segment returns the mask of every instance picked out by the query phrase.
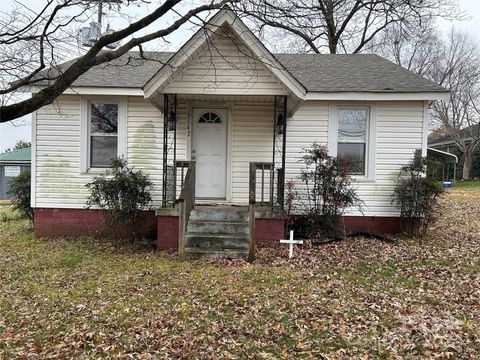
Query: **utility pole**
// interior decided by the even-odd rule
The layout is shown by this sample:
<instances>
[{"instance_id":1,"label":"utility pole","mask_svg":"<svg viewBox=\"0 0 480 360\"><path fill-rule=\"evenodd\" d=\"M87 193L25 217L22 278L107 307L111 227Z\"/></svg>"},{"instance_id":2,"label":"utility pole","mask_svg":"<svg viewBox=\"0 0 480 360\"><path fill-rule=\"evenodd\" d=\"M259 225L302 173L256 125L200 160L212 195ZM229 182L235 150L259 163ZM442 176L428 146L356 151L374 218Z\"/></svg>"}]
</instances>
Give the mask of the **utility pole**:
<instances>
[{"instance_id":1,"label":"utility pole","mask_svg":"<svg viewBox=\"0 0 480 360\"><path fill-rule=\"evenodd\" d=\"M103 0L98 0L98 8L97 21L100 25L101 27L102 21L102 10Z\"/></svg>"}]
</instances>

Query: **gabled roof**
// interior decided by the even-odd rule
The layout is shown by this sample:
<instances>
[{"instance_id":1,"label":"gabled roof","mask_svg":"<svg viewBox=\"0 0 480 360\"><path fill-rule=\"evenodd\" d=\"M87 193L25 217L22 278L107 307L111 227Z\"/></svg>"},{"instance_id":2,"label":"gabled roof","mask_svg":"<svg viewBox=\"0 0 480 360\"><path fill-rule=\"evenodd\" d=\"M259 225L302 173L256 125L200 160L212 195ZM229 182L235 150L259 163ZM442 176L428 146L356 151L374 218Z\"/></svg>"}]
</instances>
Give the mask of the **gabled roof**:
<instances>
[{"instance_id":1,"label":"gabled roof","mask_svg":"<svg viewBox=\"0 0 480 360\"><path fill-rule=\"evenodd\" d=\"M377 55L359 54L342 55L338 54L274 54L275 58L310 92L361 92L386 93L409 92L447 92L446 89L424 78ZM174 53L170 52L152 52L146 51L141 59L139 52L130 52L122 57L114 60L109 63L94 67L76 80L72 86L77 87L133 88L141 89L145 84ZM73 60L60 65L63 70L71 64Z\"/></svg>"},{"instance_id":2,"label":"gabled roof","mask_svg":"<svg viewBox=\"0 0 480 360\"><path fill-rule=\"evenodd\" d=\"M224 8L214 15L205 26L210 26L212 31L223 25L228 25L265 64L280 83L290 89L298 96L307 92L311 95L318 94L323 98L329 98L334 93L374 94L379 99L387 98L384 94L412 94L411 98L426 100L445 98L448 94L448 90L427 79L376 55L356 54L271 54L239 18L228 8ZM92 68L76 80L71 86L75 89L88 88L131 89L148 97L171 76L173 71L187 60L189 55L205 43L205 30L199 30L178 52L143 52L142 58L138 52L130 52L119 58ZM41 73L53 77L70 66L73 60Z\"/></svg>"},{"instance_id":3,"label":"gabled roof","mask_svg":"<svg viewBox=\"0 0 480 360\"><path fill-rule=\"evenodd\" d=\"M24 148L11 151L0 154L0 162L27 162L31 161L31 147L27 147L29 148Z\"/></svg>"},{"instance_id":4,"label":"gabled roof","mask_svg":"<svg viewBox=\"0 0 480 360\"><path fill-rule=\"evenodd\" d=\"M305 87L286 69L260 41L252 32L227 5L220 10L200 29L176 52L172 56L168 61L144 86L145 97L149 98L164 87L175 72L179 71L182 65L189 61L192 55L203 46L209 42L209 37L224 27L228 28L251 52L280 83L298 98L303 98L307 92Z\"/></svg>"},{"instance_id":5,"label":"gabled roof","mask_svg":"<svg viewBox=\"0 0 480 360\"><path fill-rule=\"evenodd\" d=\"M475 124L464 128L459 131L459 137L461 138L465 138L463 139L468 140L472 139L471 134L479 134L480 132L480 124ZM455 144L455 142L452 138L451 135L447 134L436 139L428 142L428 146L448 145Z\"/></svg>"}]
</instances>

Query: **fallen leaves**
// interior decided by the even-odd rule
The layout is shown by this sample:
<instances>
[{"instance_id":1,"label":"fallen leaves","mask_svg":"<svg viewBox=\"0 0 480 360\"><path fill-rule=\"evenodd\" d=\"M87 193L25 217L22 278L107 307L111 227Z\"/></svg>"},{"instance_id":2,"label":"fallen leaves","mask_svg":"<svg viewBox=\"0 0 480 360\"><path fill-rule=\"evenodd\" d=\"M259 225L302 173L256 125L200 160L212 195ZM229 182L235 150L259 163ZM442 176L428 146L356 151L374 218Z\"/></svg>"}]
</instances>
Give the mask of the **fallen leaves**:
<instances>
[{"instance_id":1,"label":"fallen leaves","mask_svg":"<svg viewBox=\"0 0 480 360\"><path fill-rule=\"evenodd\" d=\"M473 190L458 190L449 194L441 203L439 221L433 225L426 239L397 239L397 244L392 245L373 240L358 238L316 247L306 246L296 248L294 259L288 260L286 247L275 244L259 246L256 264L250 264L242 260L222 260L180 263L175 256L127 248L113 250L109 244L82 239L36 240L23 222L0 223L0 358L122 358L126 359L189 358L215 359L244 358L272 359L281 358L360 358L475 358L480 352L480 195Z\"/></svg>"}]
</instances>

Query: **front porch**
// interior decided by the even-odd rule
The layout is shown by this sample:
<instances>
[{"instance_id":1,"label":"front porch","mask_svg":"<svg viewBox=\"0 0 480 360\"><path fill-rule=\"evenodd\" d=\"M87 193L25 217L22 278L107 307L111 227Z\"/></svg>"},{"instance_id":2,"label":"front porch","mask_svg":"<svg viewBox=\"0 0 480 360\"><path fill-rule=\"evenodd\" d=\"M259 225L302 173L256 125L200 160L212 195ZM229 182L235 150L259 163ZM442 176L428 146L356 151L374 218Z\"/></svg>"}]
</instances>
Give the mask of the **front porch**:
<instances>
[{"instance_id":1,"label":"front porch","mask_svg":"<svg viewBox=\"0 0 480 360\"><path fill-rule=\"evenodd\" d=\"M253 259L258 226L263 223L257 215L257 206L266 207L275 221L282 223L274 237L283 237L283 216L287 119L305 98L306 89L258 40L242 22L229 10L215 16L178 51L168 61L144 86L144 97L163 112L162 207L159 211L159 221L169 221L169 231L175 233L178 227L177 245L181 258L185 257L189 247L189 240L199 233L189 223L191 217L196 218L199 205L223 205L223 215L220 220L218 207L208 207L206 222L216 221L217 230L203 235L205 245L214 237L225 236L226 225L240 230L232 233L242 242L248 241L248 258ZM225 224L231 217L248 225L248 229L243 228L245 224ZM158 233L160 238L163 232L159 226ZM166 209L175 209L176 213L170 213Z\"/></svg>"},{"instance_id":2,"label":"front porch","mask_svg":"<svg viewBox=\"0 0 480 360\"><path fill-rule=\"evenodd\" d=\"M222 102L212 96L165 94L163 104L163 158L162 207L156 210L158 229L157 245L159 249L178 249L181 257L194 258L202 255L215 256L247 256L253 260L255 242L279 240L283 236L285 228L284 201L284 191L287 119L288 115L288 96L230 96Z\"/></svg>"}]
</instances>

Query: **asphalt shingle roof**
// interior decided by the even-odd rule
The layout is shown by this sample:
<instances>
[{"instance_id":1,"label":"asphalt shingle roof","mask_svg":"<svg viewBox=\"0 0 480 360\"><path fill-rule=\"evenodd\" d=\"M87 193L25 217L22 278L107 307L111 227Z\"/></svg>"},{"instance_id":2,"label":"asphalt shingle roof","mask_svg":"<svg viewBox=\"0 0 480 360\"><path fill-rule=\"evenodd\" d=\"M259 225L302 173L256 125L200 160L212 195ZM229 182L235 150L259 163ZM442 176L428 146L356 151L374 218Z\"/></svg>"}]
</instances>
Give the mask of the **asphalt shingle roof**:
<instances>
[{"instance_id":1,"label":"asphalt shingle roof","mask_svg":"<svg viewBox=\"0 0 480 360\"><path fill-rule=\"evenodd\" d=\"M377 55L359 54L334 54L274 54L278 61L310 92L372 92L381 93L416 92L444 92L448 90ZM137 52L129 52L130 56L125 55L108 63L97 66L91 69L74 82L73 86L88 87L143 88L150 78L155 75L174 53L168 52L145 52L143 56L149 60L140 59ZM70 65L72 60L59 66L64 69ZM53 76L56 70L49 70Z\"/></svg>"},{"instance_id":2,"label":"asphalt shingle roof","mask_svg":"<svg viewBox=\"0 0 480 360\"><path fill-rule=\"evenodd\" d=\"M416 74L377 55L363 54L279 54L275 56L309 91L318 92L385 92L389 93L404 92L446 92L444 88Z\"/></svg>"},{"instance_id":3,"label":"asphalt shingle roof","mask_svg":"<svg viewBox=\"0 0 480 360\"><path fill-rule=\"evenodd\" d=\"M29 148L24 148L11 151L0 154L0 162L13 162L17 161L20 162L31 161L31 147L27 147Z\"/></svg>"}]
</instances>

